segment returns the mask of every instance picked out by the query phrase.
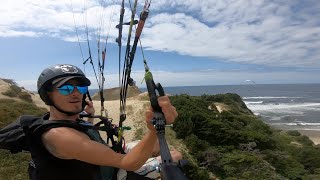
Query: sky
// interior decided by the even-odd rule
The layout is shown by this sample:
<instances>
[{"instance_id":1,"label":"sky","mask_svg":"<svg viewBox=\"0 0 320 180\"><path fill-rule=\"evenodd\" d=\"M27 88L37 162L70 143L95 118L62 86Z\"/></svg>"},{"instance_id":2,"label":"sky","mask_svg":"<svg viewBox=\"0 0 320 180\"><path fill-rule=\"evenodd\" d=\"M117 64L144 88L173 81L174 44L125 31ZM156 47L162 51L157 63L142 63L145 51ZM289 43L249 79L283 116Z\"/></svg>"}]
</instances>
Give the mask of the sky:
<instances>
[{"instance_id":1,"label":"sky","mask_svg":"<svg viewBox=\"0 0 320 180\"><path fill-rule=\"evenodd\" d=\"M234 84L242 84L248 80L260 84L315 83L320 83L320 3L316 0L208 0L204 1L194 0L153 0L150 5L149 12L141 37L142 48L150 69L154 75L154 80L165 86L229 85ZM97 83L91 63L82 64L89 56L88 37L95 70L98 71L98 44L100 36L100 49L107 47L107 53L104 73L106 81L104 87L108 88L119 86L119 49L115 40L118 36L118 31L115 27L119 22L121 0L2 0L0 8L0 78L14 79L19 85L31 90L36 90L37 79L42 70L49 66L57 64L73 64L83 69L92 82L92 89L98 88ZM142 53L139 46L134 60L132 70L132 77L139 87L146 87L142 81L144 74ZM123 30L121 63L123 63L128 33L128 26L124 26ZM124 21L129 22L131 14L129 1L125 1L125 9ZM145 1L139 0L135 19L139 19Z\"/></svg>"}]
</instances>

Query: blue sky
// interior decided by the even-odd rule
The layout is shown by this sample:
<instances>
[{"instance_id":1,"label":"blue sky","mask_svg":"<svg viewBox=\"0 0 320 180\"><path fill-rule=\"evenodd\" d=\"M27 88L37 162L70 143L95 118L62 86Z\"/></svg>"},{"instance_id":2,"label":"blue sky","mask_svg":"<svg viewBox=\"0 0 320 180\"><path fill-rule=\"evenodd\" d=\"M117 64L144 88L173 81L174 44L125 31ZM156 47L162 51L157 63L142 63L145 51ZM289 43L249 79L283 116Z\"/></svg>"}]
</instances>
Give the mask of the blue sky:
<instances>
[{"instance_id":1,"label":"blue sky","mask_svg":"<svg viewBox=\"0 0 320 180\"><path fill-rule=\"evenodd\" d=\"M293 0L289 1L281 0L209 0L205 1L191 0L153 0L150 7L150 13L144 28L141 39L145 55L149 65L154 74L155 81L159 81L165 86L219 85L230 84L241 84L249 79L259 84L278 83L320 83L320 3L316 0ZM85 26L88 26L91 46L91 50L94 54L95 69L97 66L97 35L100 29L103 44L108 33L107 58L105 69L106 78L105 87L118 87L118 49L115 39L118 35L115 26L119 22L120 0L2 0L0 10L0 77L12 79L25 88L36 91L36 83L38 76L43 69L51 65L62 63L74 64L84 69L87 75L93 82L92 88L98 88L90 63L84 66L75 29L77 27L84 58L88 58L88 49L86 42ZM144 72L140 50L138 50L135 58L132 75L140 87L144 87L142 82ZM125 21L129 21L130 16L129 4L126 0L126 8ZM128 28L124 26L122 44L126 44ZM144 1L139 1L137 14L141 12ZM125 51L124 45L121 52Z\"/></svg>"}]
</instances>

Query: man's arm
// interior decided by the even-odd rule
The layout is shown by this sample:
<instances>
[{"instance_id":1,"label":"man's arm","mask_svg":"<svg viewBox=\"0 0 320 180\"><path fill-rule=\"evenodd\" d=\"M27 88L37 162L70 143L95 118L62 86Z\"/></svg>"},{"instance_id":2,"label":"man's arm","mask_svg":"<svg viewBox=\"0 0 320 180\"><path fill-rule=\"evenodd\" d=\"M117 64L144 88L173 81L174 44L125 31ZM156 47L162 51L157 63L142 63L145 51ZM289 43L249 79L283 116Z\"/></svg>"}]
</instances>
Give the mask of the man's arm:
<instances>
[{"instance_id":1,"label":"man's arm","mask_svg":"<svg viewBox=\"0 0 320 180\"><path fill-rule=\"evenodd\" d=\"M151 156L152 152L152 147L148 146L149 143L154 143L156 136L154 132L148 132L145 136L143 140L130 153L126 155L114 152L111 148L95 141L92 141L87 135L72 128L61 127L52 129L47 132L42 136L42 140L46 148L50 153L59 158L64 159L77 159L92 164L106 166L110 166L124 169L130 171L136 170L142 166L147 159Z\"/></svg>"},{"instance_id":2,"label":"man's arm","mask_svg":"<svg viewBox=\"0 0 320 180\"><path fill-rule=\"evenodd\" d=\"M47 132L42 135L42 140L47 150L55 156L62 159L76 159L93 164L105 166L110 166L132 171L139 169L144 163L148 158L152 156L153 148L157 138L156 131L152 125L151 120L153 117L153 112L150 107L146 112L145 117L147 126L149 130L144 137L129 153L125 155L115 152L110 148L104 145L97 142L93 141L85 134L74 129L70 128L62 127L51 129ZM175 108L171 104L169 99L166 95L158 98L159 105L161 107L167 121L167 124L171 124L178 115Z\"/></svg>"}]
</instances>

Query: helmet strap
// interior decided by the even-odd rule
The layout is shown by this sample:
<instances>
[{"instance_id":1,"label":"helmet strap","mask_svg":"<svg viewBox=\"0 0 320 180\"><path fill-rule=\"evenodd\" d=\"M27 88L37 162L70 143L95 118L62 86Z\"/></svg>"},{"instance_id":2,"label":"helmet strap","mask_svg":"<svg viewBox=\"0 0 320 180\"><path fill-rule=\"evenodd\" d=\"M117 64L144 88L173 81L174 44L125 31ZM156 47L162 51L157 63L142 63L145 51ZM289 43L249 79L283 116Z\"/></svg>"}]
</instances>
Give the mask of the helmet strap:
<instances>
[{"instance_id":1,"label":"helmet strap","mask_svg":"<svg viewBox=\"0 0 320 180\"><path fill-rule=\"evenodd\" d=\"M63 110L52 103L52 107L53 105L58 111L67 115L70 116L76 115L83 111L83 107L80 111L76 112L67 111Z\"/></svg>"}]
</instances>

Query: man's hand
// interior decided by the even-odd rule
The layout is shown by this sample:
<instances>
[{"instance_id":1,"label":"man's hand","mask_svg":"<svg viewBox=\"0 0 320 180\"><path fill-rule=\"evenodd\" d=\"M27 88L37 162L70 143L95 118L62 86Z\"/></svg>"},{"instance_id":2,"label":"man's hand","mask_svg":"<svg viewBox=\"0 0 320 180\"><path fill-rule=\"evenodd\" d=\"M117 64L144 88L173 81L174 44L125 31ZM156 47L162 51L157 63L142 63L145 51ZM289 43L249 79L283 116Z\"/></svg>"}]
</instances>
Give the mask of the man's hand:
<instances>
[{"instance_id":1,"label":"man's hand","mask_svg":"<svg viewBox=\"0 0 320 180\"><path fill-rule=\"evenodd\" d=\"M162 97L158 97L158 101L160 108L161 106L162 112L163 112L166 119L166 124L172 124L178 115L178 114L175 107L172 105L168 96L160 96ZM155 130L154 129L153 125L151 121L154 115L153 116L153 111L151 107L146 111L145 115L148 129L153 130Z\"/></svg>"},{"instance_id":2,"label":"man's hand","mask_svg":"<svg viewBox=\"0 0 320 180\"><path fill-rule=\"evenodd\" d=\"M93 104L93 102L88 100L86 100L86 104L87 104L84 109L84 110L87 114L94 115L95 114L95 110Z\"/></svg>"}]
</instances>

